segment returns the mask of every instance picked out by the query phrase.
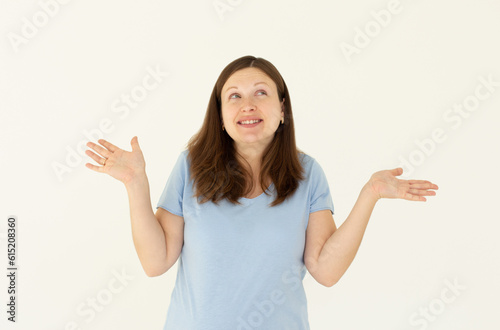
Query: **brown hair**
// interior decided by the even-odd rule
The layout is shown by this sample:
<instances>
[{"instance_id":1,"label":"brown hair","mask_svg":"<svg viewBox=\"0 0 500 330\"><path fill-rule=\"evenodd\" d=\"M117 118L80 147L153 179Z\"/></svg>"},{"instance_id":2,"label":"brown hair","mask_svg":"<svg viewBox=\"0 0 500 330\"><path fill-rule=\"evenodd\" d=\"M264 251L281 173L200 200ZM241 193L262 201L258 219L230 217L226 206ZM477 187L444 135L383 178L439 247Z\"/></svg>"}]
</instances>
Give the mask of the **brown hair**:
<instances>
[{"instance_id":1,"label":"brown hair","mask_svg":"<svg viewBox=\"0 0 500 330\"><path fill-rule=\"evenodd\" d=\"M276 84L280 102L284 97L284 124L280 124L273 139L264 152L261 161L260 182L262 189L267 195L266 178L270 177L275 186L276 198L269 206L276 206L294 193L303 177L303 168L299 160L299 153L303 153L296 146L292 109L288 89L281 75L274 65L265 59L252 56L244 56L233 61L224 68L216 82L211 95L202 127L189 141L187 147L189 151L188 156L190 163L191 178L195 186L195 197L201 198L201 204L210 200L216 204L221 200L225 198L233 204L240 204L238 200L250 192L253 187L252 173L247 170L238 160L236 156L232 138L222 129L221 100L221 91L224 84L232 74L241 69L252 67L259 69L269 76Z\"/></svg>"}]
</instances>

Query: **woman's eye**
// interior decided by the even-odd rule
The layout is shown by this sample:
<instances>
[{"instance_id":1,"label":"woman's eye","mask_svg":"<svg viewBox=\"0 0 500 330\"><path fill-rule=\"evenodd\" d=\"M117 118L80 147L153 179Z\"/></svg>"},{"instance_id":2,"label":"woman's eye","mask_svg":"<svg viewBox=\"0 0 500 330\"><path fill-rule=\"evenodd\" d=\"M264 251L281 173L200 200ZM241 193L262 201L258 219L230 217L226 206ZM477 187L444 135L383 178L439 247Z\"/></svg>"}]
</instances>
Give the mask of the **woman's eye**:
<instances>
[{"instance_id":1,"label":"woman's eye","mask_svg":"<svg viewBox=\"0 0 500 330\"><path fill-rule=\"evenodd\" d=\"M241 98L240 94L234 93L229 96L229 99ZM257 91L256 94L259 95L267 95L267 92L262 90L261 91Z\"/></svg>"}]
</instances>

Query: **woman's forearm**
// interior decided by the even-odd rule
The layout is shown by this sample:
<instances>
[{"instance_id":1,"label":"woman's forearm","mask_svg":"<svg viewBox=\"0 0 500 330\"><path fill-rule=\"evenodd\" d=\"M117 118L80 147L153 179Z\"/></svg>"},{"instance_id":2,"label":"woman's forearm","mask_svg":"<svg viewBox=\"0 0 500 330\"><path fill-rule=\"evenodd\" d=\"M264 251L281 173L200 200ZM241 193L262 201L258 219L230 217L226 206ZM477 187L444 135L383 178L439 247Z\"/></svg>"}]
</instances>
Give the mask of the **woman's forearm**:
<instances>
[{"instance_id":1,"label":"woman's forearm","mask_svg":"<svg viewBox=\"0 0 500 330\"><path fill-rule=\"evenodd\" d=\"M329 284L333 285L339 280L346 271L352 262L357 252L360 245L371 214L378 199L371 188L369 181L362 189L354 206L348 217L344 222L330 237L325 243L318 258L317 267L318 273L325 274L325 278L329 279Z\"/></svg>"},{"instance_id":2,"label":"woman's forearm","mask_svg":"<svg viewBox=\"0 0 500 330\"><path fill-rule=\"evenodd\" d=\"M167 257L165 235L163 230L152 209L151 202L149 184L146 174L144 173L127 183L126 187L129 200L132 233L134 245L142 266L148 276L154 276L158 271L158 269L162 269Z\"/></svg>"}]
</instances>

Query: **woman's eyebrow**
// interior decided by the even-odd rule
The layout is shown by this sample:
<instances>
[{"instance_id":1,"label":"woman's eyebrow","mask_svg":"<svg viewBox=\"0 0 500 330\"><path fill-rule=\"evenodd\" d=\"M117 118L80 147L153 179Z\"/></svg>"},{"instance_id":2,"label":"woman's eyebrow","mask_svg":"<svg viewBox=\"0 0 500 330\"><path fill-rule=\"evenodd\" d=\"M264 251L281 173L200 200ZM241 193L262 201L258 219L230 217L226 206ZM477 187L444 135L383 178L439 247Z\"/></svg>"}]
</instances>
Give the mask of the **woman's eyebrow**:
<instances>
[{"instance_id":1,"label":"woman's eyebrow","mask_svg":"<svg viewBox=\"0 0 500 330\"><path fill-rule=\"evenodd\" d=\"M230 86L232 87L228 87L224 92L225 93L229 90L235 88L237 88L237 86ZM270 86L265 82L258 82L253 85L255 86L260 84L264 84L268 86Z\"/></svg>"}]
</instances>

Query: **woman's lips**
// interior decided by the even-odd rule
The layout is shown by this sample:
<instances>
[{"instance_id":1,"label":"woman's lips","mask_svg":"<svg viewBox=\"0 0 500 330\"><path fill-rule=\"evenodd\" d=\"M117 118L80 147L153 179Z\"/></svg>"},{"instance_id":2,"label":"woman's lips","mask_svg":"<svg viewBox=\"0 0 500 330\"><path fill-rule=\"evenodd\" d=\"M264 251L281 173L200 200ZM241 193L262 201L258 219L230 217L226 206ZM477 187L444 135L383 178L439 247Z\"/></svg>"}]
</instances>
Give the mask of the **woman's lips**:
<instances>
[{"instance_id":1,"label":"woman's lips","mask_svg":"<svg viewBox=\"0 0 500 330\"><path fill-rule=\"evenodd\" d=\"M260 124L263 120L261 119L257 120L244 120L240 122L238 122L238 126L239 125L246 128L251 128L256 126Z\"/></svg>"}]
</instances>

